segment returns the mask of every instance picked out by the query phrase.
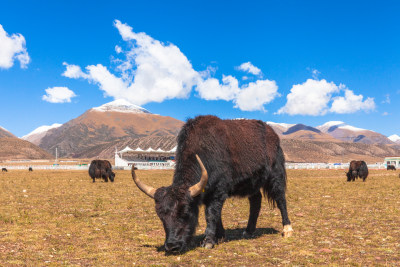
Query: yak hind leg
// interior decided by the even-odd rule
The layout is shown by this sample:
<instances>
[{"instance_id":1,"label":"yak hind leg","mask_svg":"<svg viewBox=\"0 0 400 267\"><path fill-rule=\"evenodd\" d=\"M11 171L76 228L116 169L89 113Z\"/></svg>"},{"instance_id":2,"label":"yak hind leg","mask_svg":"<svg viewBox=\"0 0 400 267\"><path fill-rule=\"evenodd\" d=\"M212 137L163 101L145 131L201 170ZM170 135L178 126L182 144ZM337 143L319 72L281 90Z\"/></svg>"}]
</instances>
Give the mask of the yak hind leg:
<instances>
[{"instance_id":1,"label":"yak hind leg","mask_svg":"<svg viewBox=\"0 0 400 267\"><path fill-rule=\"evenodd\" d=\"M252 237L256 229L257 220L258 218L261 207L262 196L260 191L257 192L257 193L253 195L248 198L250 203L250 212L248 222L246 229L243 233L243 238L248 238Z\"/></svg>"},{"instance_id":2,"label":"yak hind leg","mask_svg":"<svg viewBox=\"0 0 400 267\"><path fill-rule=\"evenodd\" d=\"M285 193L284 191L277 195L277 196L275 200L278 207L281 213L282 218L283 230L282 234L284 238L290 237L293 235L293 231L290 220L289 221L287 210Z\"/></svg>"},{"instance_id":3,"label":"yak hind leg","mask_svg":"<svg viewBox=\"0 0 400 267\"><path fill-rule=\"evenodd\" d=\"M216 201L212 201L206 205L205 212L206 221L207 225L205 232L205 237L201 245L206 248L211 249L217 244L218 240L224 238L225 235L225 231L222 224L221 216L224 200L218 200Z\"/></svg>"}]
</instances>

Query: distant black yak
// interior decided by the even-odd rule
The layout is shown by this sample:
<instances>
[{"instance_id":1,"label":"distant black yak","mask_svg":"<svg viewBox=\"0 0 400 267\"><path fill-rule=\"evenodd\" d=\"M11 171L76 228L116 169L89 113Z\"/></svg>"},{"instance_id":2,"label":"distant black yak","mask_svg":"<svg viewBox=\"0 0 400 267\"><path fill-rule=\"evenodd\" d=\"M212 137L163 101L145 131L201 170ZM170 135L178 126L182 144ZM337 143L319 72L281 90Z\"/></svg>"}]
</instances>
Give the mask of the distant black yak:
<instances>
[{"instance_id":1,"label":"distant black yak","mask_svg":"<svg viewBox=\"0 0 400 267\"><path fill-rule=\"evenodd\" d=\"M2 168L2 172L8 172L7 168Z\"/></svg>"},{"instance_id":2,"label":"distant black yak","mask_svg":"<svg viewBox=\"0 0 400 267\"><path fill-rule=\"evenodd\" d=\"M33 171L32 167L29 167L28 171L31 171L29 172Z\"/></svg>"},{"instance_id":3,"label":"distant black yak","mask_svg":"<svg viewBox=\"0 0 400 267\"><path fill-rule=\"evenodd\" d=\"M364 183L368 175L368 168L366 163L364 162L366 161L356 161L354 160L350 162L350 163L348 172L346 173L347 179L348 182L353 181L355 181L355 179L361 177L363 180Z\"/></svg>"},{"instance_id":4,"label":"distant black yak","mask_svg":"<svg viewBox=\"0 0 400 267\"><path fill-rule=\"evenodd\" d=\"M94 183L96 178L100 178L104 179L105 183L106 181L107 183L109 178L111 182L114 182L115 173L113 172L112 171L112 167L111 163L107 160L93 160L90 165L89 170L89 174L93 181Z\"/></svg>"},{"instance_id":5,"label":"distant black yak","mask_svg":"<svg viewBox=\"0 0 400 267\"><path fill-rule=\"evenodd\" d=\"M396 170L395 166L393 165L387 165L387 170Z\"/></svg>"},{"instance_id":6,"label":"distant black yak","mask_svg":"<svg viewBox=\"0 0 400 267\"><path fill-rule=\"evenodd\" d=\"M199 206L204 204L207 225L202 246L212 248L220 240L224 240L225 232L221 218L224 201L231 196L248 197L250 204L250 213L247 226L243 234L244 238L254 235L262 201L261 189L268 200L279 208L281 213L283 226L283 237L290 237L293 232L286 208L286 185L287 181L284 154L281 148L279 138L272 128L260 120L222 120L214 116L199 116L194 119L189 119L182 128L177 138L176 164L173 181L170 186L161 187L157 189L147 185L138 179L132 166L132 178L141 191L155 200L156 211L163 224L166 236L164 246L167 253L183 252L189 243L198 224Z\"/></svg>"}]
</instances>

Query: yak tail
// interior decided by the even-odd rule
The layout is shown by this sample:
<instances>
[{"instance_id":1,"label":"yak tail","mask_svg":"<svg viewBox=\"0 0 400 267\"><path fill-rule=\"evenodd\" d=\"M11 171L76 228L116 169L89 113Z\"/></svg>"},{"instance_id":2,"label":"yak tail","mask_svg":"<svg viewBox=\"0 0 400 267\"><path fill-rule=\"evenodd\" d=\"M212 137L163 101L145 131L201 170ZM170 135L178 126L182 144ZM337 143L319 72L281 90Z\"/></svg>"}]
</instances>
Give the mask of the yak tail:
<instances>
[{"instance_id":1,"label":"yak tail","mask_svg":"<svg viewBox=\"0 0 400 267\"><path fill-rule=\"evenodd\" d=\"M263 191L264 197L268 198L268 202L272 208L276 208L276 200L283 195L285 198L287 180L287 176L285 168L285 160L283 152L280 146L278 146L277 155L275 163L271 166L270 170L267 170L268 174L267 173L268 177L263 187Z\"/></svg>"}]
</instances>

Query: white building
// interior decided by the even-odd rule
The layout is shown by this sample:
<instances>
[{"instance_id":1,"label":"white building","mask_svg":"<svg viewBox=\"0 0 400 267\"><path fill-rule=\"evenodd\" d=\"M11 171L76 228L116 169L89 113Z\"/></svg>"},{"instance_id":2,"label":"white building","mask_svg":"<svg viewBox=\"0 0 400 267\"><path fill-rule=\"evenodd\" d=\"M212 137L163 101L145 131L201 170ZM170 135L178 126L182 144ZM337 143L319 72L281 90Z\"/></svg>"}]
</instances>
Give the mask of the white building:
<instances>
[{"instance_id":1,"label":"white building","mask_svg":"<svg viewBox=\"0 0 400 267\"><path fill-rule=\"evenodd\" d=\"M400 157L385 157L384 162L386 166L388 165L392 165L396 167L396 168L400 168Z\"/></svg>"},{"instance_id":2,"label":"white building","mask_svg":"<svg viewBox=\"0 0 400 267\"><path fill-rule=\"evenodd\" d=\"M168 151L165 151L159 148L160 149L155 150L151 148L144 150L140 148L132 149L128 146L120 151L115 151L115 167L120 168L126 169L130 169L133 164L136 168L141 169L173 169L175 166L174 156L175 158L176 147Z\"/></svg>"}]
</instances>

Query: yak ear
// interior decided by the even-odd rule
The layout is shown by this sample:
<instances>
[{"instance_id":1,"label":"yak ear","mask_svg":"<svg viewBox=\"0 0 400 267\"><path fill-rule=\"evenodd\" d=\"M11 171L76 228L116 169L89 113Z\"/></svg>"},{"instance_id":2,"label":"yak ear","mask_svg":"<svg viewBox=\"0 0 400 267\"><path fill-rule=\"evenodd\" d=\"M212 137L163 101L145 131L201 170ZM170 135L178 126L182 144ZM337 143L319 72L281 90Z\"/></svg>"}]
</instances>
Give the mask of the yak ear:
<instances>
[{"instance_id":1,"label":"yak ear","mask_svg":"<svg viewBox=\"0 0 400 267\"><path fill-rule=\"evenodd\" d=\"M207 184L208 179L208 175L207 171L204 166L201 160L197 154L196 153L196 158L199 164L202 171L202 175L200 181L196 184L190 187L189 190L191 196L194 197L198 195L203 191Z\"/></svg>"}]
</instances>

